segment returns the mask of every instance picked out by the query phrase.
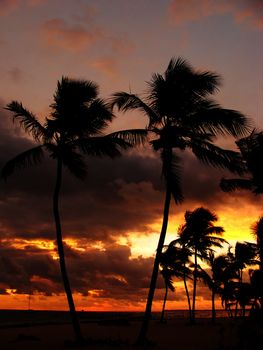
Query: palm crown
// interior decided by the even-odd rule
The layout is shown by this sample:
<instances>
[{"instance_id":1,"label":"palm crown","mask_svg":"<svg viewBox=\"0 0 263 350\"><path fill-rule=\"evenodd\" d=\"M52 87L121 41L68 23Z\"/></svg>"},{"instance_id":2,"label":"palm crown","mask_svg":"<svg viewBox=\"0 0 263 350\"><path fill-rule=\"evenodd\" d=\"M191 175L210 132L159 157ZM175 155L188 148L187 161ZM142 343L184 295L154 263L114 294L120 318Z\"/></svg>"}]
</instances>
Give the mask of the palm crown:
<instances>
[{"instance_id":1,"label":"palm crown","mask_svg":"<svg viewBox=\"0 0 263 350\"><path fill-rule=\"evenodd\" d=\"M57 83L57 87L54 97L54 101L51 105L51 112L49 116L42 125L34 114L26 109L21 103L14 101L7 105L6 109L10 110L13 114L13 118L19 121L21 125L40 145L24 152L7 162L2 171L2 177L7 178L17 168L29 166L40 162L44 155L43 150L46 150L52 158L56 159L60 158L63 164L72 173L79 178L84 178L86 171L83 155L100 156L105 155L111 157L119 156L122 149L126 149L132 146L136 142L142 142L147 133L142 130L131 130L104 135L103 132L114 117L109 107L102 99L98 98L98 87L94 82L71 79L64 77Z\"/></svg>"},{"instance_id":2,"label":"palm crown","mask_svg":"<svg viewBox=\"0 0 263 350\"><path fill-rule=\"evenodd\" d=\"M174 149L184 150L188 147L203 162L213 166L225 168L238 173L242 172L243 166L238 153L220 148L213 144L217 136L221 135L244 136L250 128L250 122L245 116L236 111L222 108L208 97L218 89L221 80L218 75L208 72L196 72L183 58L171 59L164 75L154 74L148 84L148 88L145 98L145 102L137 95L124 92L114 93L112 101L121 111L138 110L144 113L149 118L148 128L152 135L151 143L154 150L160 151L163 163L163 174L172 191L175 201L180 202L183 198L180 182L180 158L175 154Z\"/></svg>"}]
</instances>

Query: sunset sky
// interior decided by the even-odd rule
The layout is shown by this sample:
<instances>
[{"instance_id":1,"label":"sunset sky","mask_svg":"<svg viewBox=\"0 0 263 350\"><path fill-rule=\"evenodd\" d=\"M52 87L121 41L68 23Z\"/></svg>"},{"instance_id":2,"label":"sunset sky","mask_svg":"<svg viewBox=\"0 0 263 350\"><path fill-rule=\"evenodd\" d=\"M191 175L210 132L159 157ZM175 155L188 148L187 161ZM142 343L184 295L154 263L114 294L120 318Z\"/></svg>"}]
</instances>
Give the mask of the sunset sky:
<instances>
[{"instance_id":1,"label":"sunset sky","mask_svg":"<svg viewBox=\"0 0 263 350\"><path fill-rule=\"evenodd\" d=\"M13 125L11 116L3 107L12 100L20 101L42 119L48 115L57 80L64 76L94 80L99 84L101 97L108 98L116 91L131 91L139 94L144 93L153 72L163 73L172 57L182 56L197 69L214 71L222 76L222 86L215 98L223 107L239 110L253 120L254 128L263 128L263 0L62 0L0 0L0 165L32 145L32 141L20 130L19 125ZM61 210L68 267L78 310L143 310L161 223L164 192L159 156L147 148L130 151L117 160L101 159L88 159L89 172L85 182L78 181L65 172L61 201ZM55 177L55 164L48 158L41 166L16 172L6 183L0 183L0 308L28 308L28 292L33 291L31 306L35 309L67 309L57 261L51 199ZM263 199L246 192L227 194L221 192L218 185L221 177L229 174L200 164L190 153L185 153L182 177L185 199L181 206L172 205L171 216L166 243L175 238L178 226L183 223L184 212L202 205L214 211L225 230L225 238L234 244L236 240L252 240L251 226L263 212ZM138 113L123 115L118 113L109 131L145 126L147 120ZM167 307L172 308L187 308L183 287L179 283ZM210 307L210 296L205 287L198 290L198 308ZM155 311L159 308L164 292L161 278L156 293ZM234 139L220 140L221 146L235 149Z\"/></svg>"}]
</instances>

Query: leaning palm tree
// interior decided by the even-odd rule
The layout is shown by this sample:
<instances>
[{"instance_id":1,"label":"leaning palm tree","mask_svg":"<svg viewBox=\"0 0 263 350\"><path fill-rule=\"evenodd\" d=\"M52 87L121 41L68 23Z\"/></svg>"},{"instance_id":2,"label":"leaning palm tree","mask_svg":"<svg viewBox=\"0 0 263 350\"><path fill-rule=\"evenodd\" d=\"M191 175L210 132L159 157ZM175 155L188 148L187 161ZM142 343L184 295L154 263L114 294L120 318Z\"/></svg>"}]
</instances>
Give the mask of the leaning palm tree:
<instances>
[{"instance_id":1,"label":"leaning palm tree","mask_svg":"<svg viewBox=\"0 0 263 350\"><path fill-rule=\"evenodd\" d=\"M195 320L195 313L196 291L198 275L198 258L204 260L208 260L208 254L213 251L213 247L222 247L222 244L226 242L223 238L219 237L224 231L223 227L214 225L214 222L218 220L216 215L214 213L207 209L200 207L191 212L192 211L186 211L185 216L185 223L182 228L180 235L181 240L184 241L188 248L192 249L194 257L193 287L192 308L192 316L191 320L194 324Z\"/></svg>"},{"instance_id":2,"label":"leaning palm tree","mask_svg":"<svg viewBox=\"0 0 263 350\"><path fill-rule=\"evenodd\" d=\"M154 150L160 153L162 162L162 171L165 181L166 190L163 213L163 221L155 258L146 307L141 330L137 341L138 345L145 342L151 313L152 304L158 273L160 257L164 243L168 222L170 204L172 195L176 203L182 202L183 198L180 182L180 158L177 151L190 149L198 159L207 164L217 167L225 168L238 173L242 170L239 163L239 155L235 152L222 149L214 144L217 135L231 135L235 137L245 136L250 129L249 122L245 116L236 111L222 108L209 97L216 92L220 83L219 75L206 71L202 72L195 71L183 58L171 59L164 75L154 74L148 84L148 89L144 102L138 95L124 92L118 92L113 95L112 103L121 111L138 110L149 118L148 128L153 137L151 144Z\"/></svg>"},{"instance_id":3,"label":"leaning palm tree","mask_svg":"<svg viewBox=\"0 0 263 350\"><path fill-rule=\"evenodd\" d=\"M59 210L59 197L62 180L62 169L64 165L77 178L84 179L86 172L86 166L83 155L98 156L108 156L112 158L120 155L121 150L129 148L136 141L143 140L146 133L142 130L125 131L104 135L104 130L113 119L113 115L109 107L102 99L98 98L98 85L91 81L77 80L64 77L58 82L54 97L54 101L51 105L50 117L45 119L45 123L41 123L34 114L24 107L21 103L14 101L8 104L6 109L12 112L13 118L18 121L23 129L31 135L38 145L18 155L6 163L2 170L1 176L6 179L17 169L35 165L41 162L46 152L53 159L55 159L57 164L56 181L53 196L53 213L55 222L57 246L61 273L67 298L76 340L80 344L83 339L73 299L65 262L61 222Z\"/></svg>"},{"instance_id":4,"label":"leaning palm tree","mask_svg":"<svg viewBox=\"0 0 263 350\"><path fill-rule=\"evenodd\" d=\"M166 268L164 268L161 270L161 274L163 277L165 285L165 293L163 301L162 311L161 313L160 322L162 323L164 322L165 308L168 295L168 290L171 290L173 293L175 290L175 288L173 284L173 274L171 270Z\"/></svg>"},{"instance_id":5,"label":"leaning palm tree","mask_svg":"<svg viewBox=\"0 0 263 350\"><path fill-rule=\"evenodd\" d=\"M164 318L165 306L169 288L172 292L176 291L173 285L173 277L178 279L182 279L186 280L186 278L191 278L191 271L186 265L186 261L188 261L188 255L186 258L186 254L185 250L180 247L175 245L173 240L165 249L161 256L160 261L161 274L163 277L165 284L165 293L162 311L161 316L161 323Z\"/></svg>"},{"instance_id":6,"label":"leaning palm tree","mask_svg":"<svg viewBox=\"0 0 263 350\"><path fill-rule=\"evenodd\" d=\"M193 276L192 270L193 264L190 259L192 254L191 250L187 247L186 242L183 241L180 237L180 233L183 228L183 225L180 225L178 229L178 233L179 237L171 242L170 242L169 246L172 246L176 248L176 256L177 256L181 266L181 271L183 272L182 277L186 294L188 306L189 314L189 321L191 322L192 315L191 306L191 301L188 287L187 282L188 279L192 280L192 274Z\"/></svg>"}]
</instances>

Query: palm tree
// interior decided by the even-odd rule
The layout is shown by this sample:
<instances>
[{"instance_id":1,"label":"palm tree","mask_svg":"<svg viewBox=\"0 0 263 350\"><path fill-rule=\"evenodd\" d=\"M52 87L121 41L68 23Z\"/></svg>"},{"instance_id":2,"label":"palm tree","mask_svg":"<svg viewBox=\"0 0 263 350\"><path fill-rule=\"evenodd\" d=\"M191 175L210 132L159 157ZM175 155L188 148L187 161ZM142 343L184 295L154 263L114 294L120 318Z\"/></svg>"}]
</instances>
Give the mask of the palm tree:
<instances>
[{"instance_id":1,"label":"palm tree","mask_svg":"<svg viewBox=\"0 0 263 350\"><path fill-rule=\"evenodd\" d=\"M183 241L180 236L180 232L182 231L184 225L180 225L177 233L180 237L173 241L169 244L175 246L177 249L179 258L181 262L183 274L182 279L183 277L184 286L186 294L188 306L189 314L189 321L191 322L192 315L191 306L191 301L187 283L187 279L193 280L192 279L192 270L193 264L190 259L190 258L192 254L191 250L187 247L186 242Z\"/></svg>"},{"instance_id":2,"label":"palm tree","mask_svg":"<svg viewBox=\"0 0 263 350\"><path fill-rule=\"evenodd\" d=\"M228 257L225 255L220 255L216 257L213 251L209 251L206 261L210 267L211 271L210 273L200 267L199 273L198 273L203 282L208 286L212 293L211 297L212 305L212 323L215 324L216 316L215 302L215 298L216 294L223 295L224 285L229 279L228 267L229 267Z\"/></svg>"},{"instance_id":3,"label":"palm tree","mask_svg":"<svg viewBox=\"0 0 263 350\"><path fill-rule=\"evenodd\" d=\"M136 110L140 111L149 118L148 129L153 136L151 144L155 151L160 152L162 163L162 173L165 179L166 190L163 213L163 221L155 258L146 307L141 330L137 342L142 345L145 341L151 314L151 310L158 273L160 258L165 239L168 222L170 204L172 195L176 203L182 202L183 198L180 182L180 159L175 150L181 150L190 149L198 159L207 164L217 167L225 168L238 173L242 170L239 165L239 155L235 152L223 149L213 144L218 135L230 135L237 137L246 135L250 128L248 119L239 112L223 108L210 99L210 95L216 92L220 83L219 75L209 72L197 72L186 61L180 58L171 60L164 74L154 74L148 84L148 89L144 102L138 95L124 92L118 92L113 95L112 103L121 111Z\"/></svg>"},{"instance_id":4,"label":"palm tree","mask_svg":"<svg viewBox=\"0 0 263 350\"><path fill-rule=\"evenodd\" d=\"M195 323L195 311L196 291L198 275L198 257L205 261L207 258L209 253L213 251L212 247L222 247L222 244L226 242L223 238L217 236L222 234L225 230L220 226L214 226L214 222L218 220L216 215L209 210L201 207L192 211L186 211L185 216L185 223L182 228L180 235L182 241L184 241L188 248L192 250L194 257L193 287L192 308L192 322Z\"/></svg>"},{"instance_id":5,"label":"palm tree","mask_svg":"<svg viewBox=\"0 0 263 350\"><path fill-rule=\"evenodd\" d=\"M175 241L172 241L166 248L162 254L160 260L161 273L164 279L165 285L165 293L164 300L161 317L161 322L163 321L164 317L165 306L168 293L168 288L174 293L175 289L172 283L173 282L172 277L175 277L180 279L183 278L183 279L190 278L191 273L190 269L186 265L186 261L187 261L185 252L182 248L175 245Z\"/></svg>"},{"instance_id":6,"label":"palm tree","mask_svg":"<svg viewBox=\"0 0 263 350\"><path fill-rule=\"evenodd\" d=\"M134 142L144 139L145 131L125 131L104 135L103 131L113 119L113 115L109 107L102 99L98 98L98 85L91 81L77 80L64 77L58 82L54 97L54 101L51 105L51 114L42 125L36 116L17 101L13 101L7 105L6 109L12 112L14 120L18 121L23 129L30 134L39 145L23 152L7 162L3 168L1 176L6 179L17 169L35 165L41 162L46 151L52 159L56 160L57 166L56 181L53 196L53 213L55 222L57 245L61 274L68 303L76 340L80 344L83 339L73 299L65 262L61 222L59 210L59 197L62 180L62 169L64 165L77 178L84 179L86 172L86 167L83 155L116 157L120 155L121 150L129 148Z\"/></svg>"},{"instance_id":7,"label":"palm tree","mask_svg":"<svg viewBox=\"0 0 263 350\"><path fill-rule=\"evenodd\" d=\"M263 217L260 217L256 223L252 225L252 232L255 237L257 241L257 245L259 254L260 268L261 271L263 271Z\"/></svg>"},{"instance_id":8,"label":"palm tree","mask_svg":"<svg viewBox=\"0 0 263 350\"><path fill-rule=\"evenodd\" d=\"M161 270L161 274L163 277L165 285L165 293L163 303L162 311L160 321L161 323L164 322L165 307L168 295L168 290L170 289L173 293L175 290L175 289L173 285L173 278L172 280L173 275L172 271L170 269L164 268Z\"/></svg>"}]
</instances>

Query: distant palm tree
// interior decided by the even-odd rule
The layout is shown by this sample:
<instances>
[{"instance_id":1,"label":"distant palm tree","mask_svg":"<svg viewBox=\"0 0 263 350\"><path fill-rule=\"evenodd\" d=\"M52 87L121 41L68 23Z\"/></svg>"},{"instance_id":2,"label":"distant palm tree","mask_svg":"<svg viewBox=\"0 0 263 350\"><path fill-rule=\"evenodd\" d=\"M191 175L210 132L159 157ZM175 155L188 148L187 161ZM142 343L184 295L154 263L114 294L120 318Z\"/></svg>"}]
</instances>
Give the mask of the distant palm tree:
<instances>
[{"instance_id":1,"label":"distant palm tree","mask_svg":"<svg viewBox=\"0 0 263 350\"><path fill-rule=\"evenodd\" d=\"M173 272L166 268L164 268L161 270L161 274L163 277L165 285L165 293L163 303L162 311L160 321L161 323L164 322L165 307L168 295L168 290L170 289L173 293L175 290L175 289L173 285Z\"/></svg>"},{"instance_id":2,"label":"distant palm tree","mask_svg":"<svg viewBox=\"0 0 263 350\"><path fill-rule=\"evenodd\" d=\"M216 294L221 295L223 294L224 284L228 281L229 277L228 270L229 265L227 255L220 255L216 257L215 256L214 252L210 251L208 254L206 261L209 265L211 269L210 273L200 267L199 274L199 278L201 278L204 283L208 286L212 293L211 302L212 300L212 323L215 324L216 319L215 298Z\"/></svg>"},{"instance_id":3,"label":"distant palm tree","mask_svg":"<svg viewBox=\"0 0 263 350\"><path fill-rule=\"evenodd\" d=\"M257 241L257 243L259 254L260 266L260 270L263 271L263 217L260 217L256 223L252 225L252 231Z\"/></svg>"},{"instance_id":4,"label":"distant palm tree","mask_svg":"<svg viewBox=\"0 0 263 350\"><path fill-rule=\"evenodd\" d=\"M192 315L191 306L191 301L187 283L187 279L193 280L192 279L192 274L193 276L192 270L193 264L190 259L192 254L191 250L186 246L186 242L185 242L181 239L182 238L178 238L174 240L169 244L175 246L179 252L179 258L181 262L182 266L183 276L182 276L187 299L189 314L189 321L191 322ZM179 237L180 237L180 233L183 228L183 224L178 228L178 232Z\"/></svg>"},{"instance_id":5,"label":"distant palm tree","mask_svg":"<svg viewBox=\"0 0 263 350\"><path fill-rule=\"evenodd\" d=\"M239 165L239 157L236 152L221 149L213 144L218 135L231 135L235 137L244 136L250 130L248 118L236 111L222 108L209 98L217 90L220 82L219 76L210 72L197 72L183 58L171 59L164 75L154 74L148 85L148 90L144 101L137 95L124 92L114 93L112 103L122 111L139 110L149 118L148 128L154 138L151 142L153 149L160 152L162 163L162 172L165 179L166 190L163 214L163 221L154 263L144 318L137 343L142 344L146 341L146 337L151 314L151 310L158 273L160 259L167 229L170 204L172 195L176 203L182 202L183 198L180 182L180 157L174 151L190 149L198 159L207 164L218 167L226 168L237 173L242 170Z\"/></svg>"},{"instance_id":6,"label":"distant palm tree","mask_svg":"<svg viewBox=\"0 0 263 350\"><path fill-rule=\"evenodd\" d=\"M222 294L222 301L226 308L233 306L235 310L234 316L237 317L239 310L238 306L240 306L242 311L243 315L245 314L245 307L247 302L250 302L252 290L251 286L248 286L246 282L243 281L243 271L247 266L254 265L258 263L257 256L257 248L254 243L246 242L237 242L233 253L230 246L227 256L228 264L226 271L228 273L226 274L227 278L224 283L224 290Z\"/></svg>"},{"instance_id":7,"label":"distant palm tree","mask_svg":"<svg viewBox=\"0 0 263 350\"><path fill-rule=\"evenodd\" d=\"M224 231L223 227L219 226L214 226L214 222L218 220L216 215L214 213L207 209L200 207L191 212L192 211L186 211L185 216L185 223L182 227L180 235L181 240L185 242L186 246L192 250L194 257L193 287L192 310L192 322L195 323L195 311L196 291L198 275L198 258L205 260L207 260L208 254L213 251L213 247L222 247L222 244L226 242L223 238L219 237Z\"/></svg>"},{"instance_id":8,"label":"distant palm tree","mask_svg":"<svg viewBox=\"0 0 263 350\"><path fill-rule=\"evenodd\" d=\"M120 150L129 148L134 142L145 138L145 132L136 130L119 132L108 135L102 133L113 119L113 115L109 107L102 99L98 98L98 85L91 81L70 79L64 76L58 83L51 109L50 117L46 119L44 124L40 123L36 116L24 107L21 102L13 101L7 105L6 109L12 112L14 120L18 121L23 129L30 134L39 145L23 152L7 162L2 170L1 176L6 179L17 169L35 165L41 162L46 151L51 158L56 160L57 168L56 181L53 196L53 211L56 229L57 244L61 273L67 298L76 340L80 344L83 338L75 308L65 262L61 223L59 209L59 197L62 179L62 167L64 166L77 178L84 179L86 172L86 167L83 155L115 157L121 155Z\"/></svg>"},{"instance_id":9,"label":"distant palm tree","mask_svg":"<svg viewBox=\"0 0 263 350\"><path fill-rule=\"evenodd\" d=\"M190 278L191 271L185 264L185 254L183 250L179 247L174 245L174 241L172 241L166 248L162 254L160 260L161 273L164 279L165 285L165 293L164 300L161 317L161 323L164 318L165 306L168 293L168 288L174 293L175 289L172 283L173 281L173 277L180 279Z\"/></svg>"}]
</instances>

